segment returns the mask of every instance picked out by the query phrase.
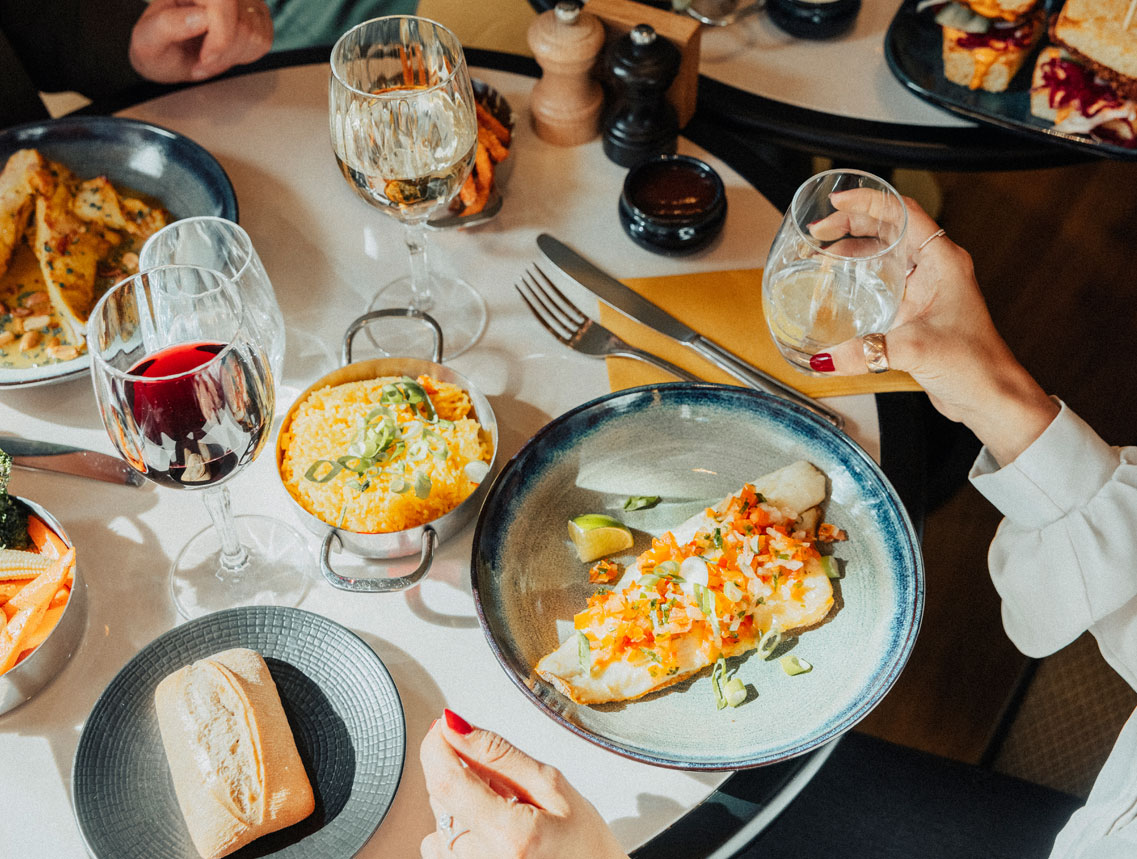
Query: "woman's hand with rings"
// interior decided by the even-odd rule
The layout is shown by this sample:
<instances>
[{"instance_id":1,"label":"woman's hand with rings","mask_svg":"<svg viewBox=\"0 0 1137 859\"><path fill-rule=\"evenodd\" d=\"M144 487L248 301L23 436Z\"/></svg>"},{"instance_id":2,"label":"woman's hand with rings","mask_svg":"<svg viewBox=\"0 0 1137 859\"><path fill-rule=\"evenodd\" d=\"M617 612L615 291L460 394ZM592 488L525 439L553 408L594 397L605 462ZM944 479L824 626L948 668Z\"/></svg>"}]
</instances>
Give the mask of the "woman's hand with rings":
<instances>
[{"instance_id":1,"label":"woman's hand with rings","mask_svg":"<svg viewBox=\"0 0 1137 859\"><path fill-rule=\"evenodd\" d=\"M914 200L905 198L909 218L907 236L909 267L903 299L890 330L850 339L810 359L814 371L853 376L884 368L905 370L923 387L938 410L952 420L965 422L992 450L999 462L1007 462L1041 431L1058 411L1013 355L993 323L978 284L970 254L954 243ZM825 229L830 218L837 226L856 225L875 203L870 193L857 189L834 194L831 199L838 211L810 229Z\"/></svg>"},{"instance_id":2,"label":"woman's hand with rings","mask_svg":"<svg viewBox=\"0 0 1137 859\"><path fill-rule=\"evenodd\" d=\"M237 65L250 63L266 54L272 46L273 26L270 11L262 0L150 0L133 28L129 52L132 65L139 74L152 81L170 83L207 79Z\"/></svg>"},{"instance_id":3,"label":"woman's hand with rings","mask_svg":"<svg viewBox=\"0 0 1137 859\"><path fill-rule=\"evenodd\" d=\"M567 782L559 770L535 760L493 732L474 728L448 709L427 733L420 747L420 756L430 800L439 826L420 843L423 859L456 856L473 859L628 859L597 810Z\"/></svg>"}]
</instances>

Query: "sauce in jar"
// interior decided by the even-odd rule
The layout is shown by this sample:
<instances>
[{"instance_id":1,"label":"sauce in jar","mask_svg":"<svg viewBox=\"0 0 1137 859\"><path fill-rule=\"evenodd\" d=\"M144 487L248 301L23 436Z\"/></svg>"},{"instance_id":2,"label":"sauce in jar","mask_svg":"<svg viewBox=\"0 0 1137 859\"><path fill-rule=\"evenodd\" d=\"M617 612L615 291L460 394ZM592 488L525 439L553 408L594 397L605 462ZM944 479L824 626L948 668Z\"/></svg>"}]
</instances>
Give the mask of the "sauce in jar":
<instances>
[{"instance_id":1,"label":"sauce in jar","mask_svg":"<svg viewBox=\"0 0 1137 859\"><path fill-rule=\"evenodd\" d=\"M625 232L639 245L654 252L666 254L690 253L706 245L718 234L724 222L727 206L725 189L719 175L706 163L689 155L656 155L632 168L625 179L619 202L619 217Z\"/></svg>"},{"instance_id":2,"label":"sauce in jar","mask_svg":"<svg viewBox=\"0 0 1137 859\"><path fill-rule=\"evenodd\" d=\"M631 203L649 217L670 218L674 217L687 218L708 210L716 195L716 188L712 180L704 171L693 168L686 162L669 160L649 163L637 172L629 188L629 198Z\"/></svg>"}]
</instances>

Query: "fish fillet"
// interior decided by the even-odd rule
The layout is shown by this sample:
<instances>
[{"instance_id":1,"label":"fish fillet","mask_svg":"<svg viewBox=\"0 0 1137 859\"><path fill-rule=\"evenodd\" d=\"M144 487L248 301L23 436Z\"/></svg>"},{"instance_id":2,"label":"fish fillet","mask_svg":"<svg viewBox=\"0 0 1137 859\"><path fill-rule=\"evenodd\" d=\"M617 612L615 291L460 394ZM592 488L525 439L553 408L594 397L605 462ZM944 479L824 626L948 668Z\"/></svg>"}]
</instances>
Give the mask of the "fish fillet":
<instances>
[{"instance_id":1,"label":"fish fillet","mask_svg":"<svg viewBox=\"0 0 1137 859\"><path fill-rule=\"evenodd\" d=\"M631 565L613 591L594 594L587 609L575 617L576 631L536 665L536 673L573 701L589 705L634 699L685 680L723 656L737 656L755 648L764 633L775 627L783 633L814 625L824 619L833 606L833 588L816 548L815 532L826 493L826 476L808 462L798 461L757 480L715 506L697 514L660 539Z\"/></svg>"}]
</instances>

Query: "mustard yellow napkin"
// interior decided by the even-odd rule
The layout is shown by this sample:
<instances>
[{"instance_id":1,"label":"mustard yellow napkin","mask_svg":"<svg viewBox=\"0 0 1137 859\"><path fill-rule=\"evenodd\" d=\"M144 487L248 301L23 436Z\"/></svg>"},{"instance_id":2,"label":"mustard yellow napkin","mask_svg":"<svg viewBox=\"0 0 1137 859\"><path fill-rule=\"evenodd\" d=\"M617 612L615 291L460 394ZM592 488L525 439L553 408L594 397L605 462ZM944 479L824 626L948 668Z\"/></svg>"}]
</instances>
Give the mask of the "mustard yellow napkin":
<instances>
[{"instance_id":1,"label":"mustard yellow napkin","mask_svg":"<svg viewBox=\"0 0 1137 859\"><path fill-rule=\"evenodd\" d=\"M622 282L705 336L798 391L814 398L869 393L921 390L918 384L907 374L897 371L851 377L813 376L799 371L782 358L769 334L761 305L762 268L647 278L627 279ZM600 321L631 344L671 361L707 381L738 384L737 380L696 354L692 349L650 329L601 303ZM612 391L676 379L663 371L634 359L610 358L606 361Z\"/></svg>"}]
</instances>

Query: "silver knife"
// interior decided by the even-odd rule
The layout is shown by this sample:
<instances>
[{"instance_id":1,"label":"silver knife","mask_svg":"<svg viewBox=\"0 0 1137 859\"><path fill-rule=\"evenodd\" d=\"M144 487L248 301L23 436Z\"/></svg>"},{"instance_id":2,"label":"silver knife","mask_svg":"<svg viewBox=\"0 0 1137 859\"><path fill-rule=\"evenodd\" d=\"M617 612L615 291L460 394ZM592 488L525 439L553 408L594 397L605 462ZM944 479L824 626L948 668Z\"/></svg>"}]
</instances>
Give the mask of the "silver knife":
<instances>
[{"instance_id":1,"label":"silver knife","mask_svg":"<svg viewBox=\"0 0 1137 859\"><path fill-rule=\"evenodd\" d=\"M98 452L65 445L11 436L0 436L0 448L11 456L15 466L35 470L64 473L122 485L139 486L146 482L144 477L119 458Z\"/></svg>"},{"instance_id":2,"label":"silver knife","mask_svg":"<svg viewBox=\"0 0 1137 859\"><path fill-rule=\"evenodd\" d=\"M843 416L753 366L694 330L600 269L573 250L548 234L542 233L537 238L537 244L550 260L564 272L609 305L653 329L689 346L718 367L751 387L789 400L819 414L840 430L845 425Z\"/></svg>"}]
</instances>

